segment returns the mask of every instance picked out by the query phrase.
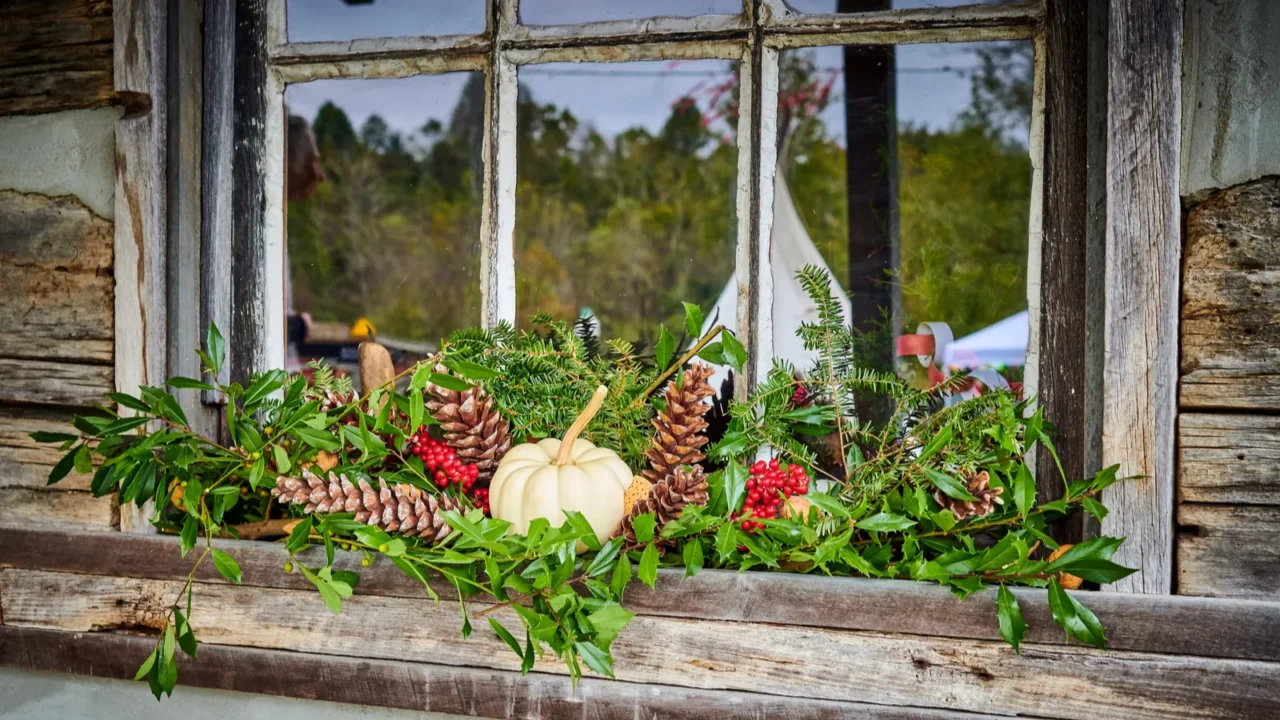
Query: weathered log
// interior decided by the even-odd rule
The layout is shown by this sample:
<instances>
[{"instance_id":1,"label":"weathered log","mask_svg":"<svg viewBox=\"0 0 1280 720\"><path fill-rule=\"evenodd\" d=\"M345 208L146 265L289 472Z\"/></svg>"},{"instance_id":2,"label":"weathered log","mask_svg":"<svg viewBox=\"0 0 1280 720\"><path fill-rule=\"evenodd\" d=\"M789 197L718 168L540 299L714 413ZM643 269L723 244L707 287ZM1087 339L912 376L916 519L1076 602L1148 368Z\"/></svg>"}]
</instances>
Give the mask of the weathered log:
<instances>
[{"instance_id":1,"label":"weathered log","mask_svg":"<svg viewBox=\"0 0 1280 720\"><path fill-rule=\"evenodd\" d=\"M65 530L112 531L118 526L119 518L118 508L111 497L94 498L88 492L72 491L52 491L13 487L0 489L0 527L32 530L59 528Z\"/></svg>"},{"instance_id":2,"label":"weathered log","mask_svg":"<svg viewBox=\"0 0 1280 720\"><path fill-rule=\"evenodd\" d=\"M1183 413L1179 419L1179 496L1182 503L1229 503L1264 505L1280 505L1280 417L1231 414Z\"/></svg>"},{"instance_id":3,"label":"weathered log","mask_svg":"<svg viewBox=\"0 0 1280 720\"><path fill-rule=\"evenodd\" d=\"M0 5L0 72L0 115L31 114L101 106L121 102L113 89L113 29L111 0L8 0Z\"/></svg>"},{"instance_id":4,"label":"weathered log","mask_svg":"<svg viewBox=\"0 0 1280 720\"><path fill-rule=\"evenodd\" d=\"M1280 566L1280 506L1236 506L1184 504L1179 507L1178 521L1182 529L1177 541L1178 575L1178 591L1182 594L1266 600L1280 601L1280 585L1277 581L1277 570Z\"/></svg>"},{"instance_id":5,"label":"weathered log","mask_svg":"<svg viewBox=\"0 0 1280 720\"><path fill-rule=\"evenodd\" d=\"M60 411L35 408L0 407L0 487L22 487L38 489L45 489L50 471L64 454L56 445L37 443L29 437L32 432L41 431L79 434L70 424L71 414ZM89 490L92 475L78 474L74 470L53 488L59 490Z\"/></svg>"}]
</instances>

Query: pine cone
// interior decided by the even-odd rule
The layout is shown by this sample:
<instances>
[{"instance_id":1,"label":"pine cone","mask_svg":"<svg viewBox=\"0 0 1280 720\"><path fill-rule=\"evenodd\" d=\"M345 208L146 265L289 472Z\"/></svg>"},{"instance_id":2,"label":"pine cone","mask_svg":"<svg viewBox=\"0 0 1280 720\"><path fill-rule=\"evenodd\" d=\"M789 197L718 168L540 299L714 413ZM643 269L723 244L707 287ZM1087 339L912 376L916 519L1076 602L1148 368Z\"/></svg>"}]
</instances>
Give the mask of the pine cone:
<instances>
[{"instance_id":1,"label":"pine cone","mask_svg":"<svg viewBox=\"0 0 1280 720\"><path fill-rule=\"evenodd\" d=\"M622 530L629 542L635 543L633 524L634 518L647 513L653 513L656 521L656 531L660 531L666 524L678 518L687 504L705 505L708 500L708 487L705 475L699 467L694 466L688 469L680 466L671 474L654 485L648 497L635 503L630 512L623 520Z\"/></svg>"},{"instance_id":2,"label":"pine cone","mask_svg":"<svg viewBox=\"0 0 1280 720\"><path fill-rule=\"evenodd\" d=\"M1003 505L1003 498L999 497L1003 493L1003 488L989 488L989 474L985 470L968 477L968 492L976 498L974 501L965 501L949 497L939 491L935 491L934 497L942 509L951 509L957 521L973 517L981 517L991 513L996 504Z\"/></svg>"},{"instance_id":3,"label":"pine cone","mask_svg":"<svg viewBox=\"0 0 1280 720\"><path fill-rule=\"evenodd\" d=\"M709 441L703 432L709 425L703 416L712 406L702 401L715 394L708 381L714 371L708 364L695 363L684 371L682 384L669 383L664 392L666 408L652 421L657 433L646 453L652 467L642 470L642 475L651 482L657 484L683 466L698 465L705 457L701 450Z\"/></svg>"},{"instance_id":4,"label":"pine cone","mask_svg":"<svg viewBox=\"0 0 1280 720\"><path fill-rule=\"evenodd\" d=\"M388 531L429 541L444 538L450 531L442 513L447 510L463 510L452 497L432 495L413 485L403 484L389 485L380 477L376 491L365 477L359 477L354 485L346 475L328 474L327 480L305 469L301 477L279 477L271 493L283 503L303 506L306 513L323 514L341 512L354 512L356 521Z\"/></svg>"},{"instance_id":5,"label":"pine cone","mask_svg":"<svg viewBox=\"0 0 1280 720\"><path fill-rule=\"evenodd\" d=\"M455 450L460 461L478 466L478 482L487 483L511 444L509 423L503 419L494 404L494 400L477 386L461 392L430 384L426 387L430 393L425 402L427 409L440 424L445 443ZM445 368L439 366L437 371L446 372Z\"/></svg>"}]
</instances>

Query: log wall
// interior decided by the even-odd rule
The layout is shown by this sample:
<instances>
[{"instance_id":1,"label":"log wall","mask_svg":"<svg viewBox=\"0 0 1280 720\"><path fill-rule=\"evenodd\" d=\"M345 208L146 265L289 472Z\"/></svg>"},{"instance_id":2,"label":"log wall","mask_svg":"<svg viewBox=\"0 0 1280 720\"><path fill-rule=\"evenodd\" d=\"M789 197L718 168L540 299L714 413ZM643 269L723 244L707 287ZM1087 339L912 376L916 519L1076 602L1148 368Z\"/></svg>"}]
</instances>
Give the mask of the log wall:
<instances>
[{"instance_id":1,"label":"log wall","mask_svg":"<svg viewBox=\"0 0 1280 720\"><path fill-rule=\"evenodd\" d=\"M115 297L113 197L114 167L114 127L123 112L117 108L87 109L118 102L112 83L112 3L108 0L17 0L0 4L0 120L0 527L59 527L109 531L118 526L118 512L111 498L94 499L89 493L89 477L73 474L56 486L46 488L46 479L62 454L29 438L33 430L66 431L72 414L98 402L114 388Z\"/></svg>"}]
</instances>

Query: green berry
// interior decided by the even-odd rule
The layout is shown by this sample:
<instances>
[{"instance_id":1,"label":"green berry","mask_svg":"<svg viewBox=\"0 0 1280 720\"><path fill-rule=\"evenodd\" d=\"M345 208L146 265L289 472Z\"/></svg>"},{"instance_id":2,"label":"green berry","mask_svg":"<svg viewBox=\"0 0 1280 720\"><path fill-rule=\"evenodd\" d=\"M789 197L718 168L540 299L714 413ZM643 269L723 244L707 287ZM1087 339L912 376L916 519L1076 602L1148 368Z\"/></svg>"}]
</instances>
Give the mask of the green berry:
<instances>
[{"instance_id":1,"label":"green berry","mask_svg":"<svg viewBox=\"0 0 1280 720\"><path fill-rule=\"evenodd\" d=\"M361 563L362 567L370 567L372 564L372 558L366 555L366 556L362 558Z\"/></svg>"},{"instance_id":2,"label":"green berry","mask_svg":"<svg viewBox=\"0 0 1280 720\"><path fill-rule=\"evenodd\" d=\"M284 571L287 573L292 573L294 570L294 566L292 562L286 562L284 565Z\"/></svg>"},{"instance_id":3,"label":"green berry","mask_svg":"<svg viewBox=\"0 0 1280 720\"><path fill-rule=\"evenodd\" d=\"M384 543L379 545L378 550L380 553L387 553L389 550L389 544Z\"/></svg>"}]
</instances>

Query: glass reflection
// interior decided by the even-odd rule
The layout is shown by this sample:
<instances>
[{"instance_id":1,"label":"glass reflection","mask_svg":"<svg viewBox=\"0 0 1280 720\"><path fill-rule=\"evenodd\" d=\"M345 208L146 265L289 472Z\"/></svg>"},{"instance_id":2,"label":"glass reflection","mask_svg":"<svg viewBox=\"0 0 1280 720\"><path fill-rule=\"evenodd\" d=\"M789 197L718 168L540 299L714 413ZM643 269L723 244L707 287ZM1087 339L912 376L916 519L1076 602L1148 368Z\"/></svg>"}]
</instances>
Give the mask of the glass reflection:
<instances>
[{"instance_id":1,"label":"glass reflection","mask_svg":"<svg viewBox=\"0 0 1280 720\"><path fill-rule=\"evenodd\" d=\"M621 0L520 0L520 18L522 23L534 25L557 25L598 21L637 19L666 16L692 17L709 14L737 14L743 12L742 0L647 0L643 2L628 2Z\"/></svg>"},{"instance_id":2,"label":"glass reflection","mask_svg":"<svg viewBox=\"0 0 1280 720\"><path fill-rule=\"evenodd\" d=\"M485 0L287 0L287 31L290 42L337 41L365 38L461 34L478 34L484 32L486 24Z\"/></svg>"}]
</instances>

